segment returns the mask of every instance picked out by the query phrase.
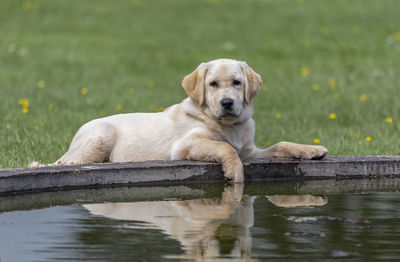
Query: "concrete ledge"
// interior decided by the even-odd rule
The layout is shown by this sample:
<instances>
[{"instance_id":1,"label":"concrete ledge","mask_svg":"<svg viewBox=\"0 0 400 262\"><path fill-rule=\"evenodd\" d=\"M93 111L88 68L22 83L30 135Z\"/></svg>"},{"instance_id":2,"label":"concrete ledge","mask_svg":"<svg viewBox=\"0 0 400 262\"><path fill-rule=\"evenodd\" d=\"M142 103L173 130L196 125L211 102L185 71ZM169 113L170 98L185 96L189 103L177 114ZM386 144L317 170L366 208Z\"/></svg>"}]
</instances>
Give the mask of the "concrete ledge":
<instances>
[{"instance_id":1,"label":"concrete ledge","mask_svg":"<svg viewBox=\"0 0 400 262\"><path fill-rule=\"evenodd\" d=\"M72 166L63 166L28 169L6 169L0 170L0 195L7 195L58 190L75 188L83 188L125 185L141 185L145 184L158 185L186 184L193 182L199 182L224 181L223 173L219 164L189 161L151 161L138 163L113 163ZM400 157L394 156L356 156L352 157L329 157L322 160L282 160L254 159L245 162L245 181L296 180L337 179L353 178L400 177Z\"/></svg>"}]
</instances>

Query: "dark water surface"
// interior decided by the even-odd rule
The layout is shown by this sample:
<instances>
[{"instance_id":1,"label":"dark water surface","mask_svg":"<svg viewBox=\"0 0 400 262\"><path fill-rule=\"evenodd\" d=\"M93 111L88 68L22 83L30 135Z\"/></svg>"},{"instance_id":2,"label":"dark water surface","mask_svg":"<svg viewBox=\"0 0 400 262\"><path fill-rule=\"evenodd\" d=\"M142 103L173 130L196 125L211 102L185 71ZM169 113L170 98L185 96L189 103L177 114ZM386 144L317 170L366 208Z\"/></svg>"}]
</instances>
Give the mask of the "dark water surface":
<instances>
[{"instance_id":1,"label":"dark water surface","mask_svg":"<svg viewBox=\"0 0 400 262\"><path fill-rule=\"evenodd\" d=\"M399 180L387 180L321 181L309 183L260 183L241 185L212 185L124 188L62 192L0 198L0 262L11 261L173 261L188 260L211 261L367 261L400 261L400 205Z\"/></svg>"}]
</instances>

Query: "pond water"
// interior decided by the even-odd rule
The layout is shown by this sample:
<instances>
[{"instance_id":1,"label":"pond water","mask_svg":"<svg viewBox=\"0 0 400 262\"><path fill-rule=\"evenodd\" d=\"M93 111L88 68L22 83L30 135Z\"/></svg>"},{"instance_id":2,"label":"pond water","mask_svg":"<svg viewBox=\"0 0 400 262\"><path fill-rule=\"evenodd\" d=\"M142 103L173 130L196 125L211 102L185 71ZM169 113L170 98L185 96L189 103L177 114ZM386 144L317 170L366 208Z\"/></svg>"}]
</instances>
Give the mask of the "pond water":
<instances>
[{"instance_id":1,"label":"pond water","mask_svg":"<svg viewBox=\"0 0 400 262\"><path fill-rule=\"evenodd\" d=\"M220 261L261 261L268 260L291 261L295 260L306 261L336 260L355 261L400 261L400 204L399 181L395 179L384 180L325 181L285 183L256 183L241 185L214 184L160 187L136 187L80 190L5 197L0 198L0 261L179 261L183 260Z\"/></svg>"}]
</instances>

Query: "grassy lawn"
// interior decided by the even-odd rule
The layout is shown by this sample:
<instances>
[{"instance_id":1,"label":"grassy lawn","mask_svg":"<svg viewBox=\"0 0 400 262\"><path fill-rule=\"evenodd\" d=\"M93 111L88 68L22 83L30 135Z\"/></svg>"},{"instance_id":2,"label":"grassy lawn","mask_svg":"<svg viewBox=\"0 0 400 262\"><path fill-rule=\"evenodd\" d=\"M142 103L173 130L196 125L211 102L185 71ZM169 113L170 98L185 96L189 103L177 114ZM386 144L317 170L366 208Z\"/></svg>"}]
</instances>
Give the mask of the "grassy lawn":
<instances>
[{"instance_id":1,"label":"grassy lawn","mask_svg":"<svg viewBox=\"0 0 400 262\"><path fill-rule=\"evenodd\" d=\"M142 111L156 111L182 100L186 95L180 84L181 80L201 62L223 57L244 60L263 77L264 88L256 98L254 117L257 123L256 142L260 147L284 140L309 144L318 143L326 146L332 155L385 155L400 154L400 46L400 0L337 0L333 1L311 0L117 0L76 0L0 0L0 168L25 167L32 159L47 163L55 160L65 152L74 134L81 125L91 119L118 113Z\"/></svg>"}]
</instances>

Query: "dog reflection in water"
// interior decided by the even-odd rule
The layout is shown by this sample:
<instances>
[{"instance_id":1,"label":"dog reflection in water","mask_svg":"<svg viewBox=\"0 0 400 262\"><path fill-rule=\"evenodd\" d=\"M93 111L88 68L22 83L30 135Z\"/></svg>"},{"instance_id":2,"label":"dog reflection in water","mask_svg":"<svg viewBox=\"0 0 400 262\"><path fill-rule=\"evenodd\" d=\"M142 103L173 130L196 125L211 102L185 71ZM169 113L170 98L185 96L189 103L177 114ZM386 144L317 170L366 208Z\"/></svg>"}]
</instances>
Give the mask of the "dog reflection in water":
<instances>
[{"instance_id":1,"label":"dog reflection in water","mask_svg":"<svg viewBox=\"0 0 400 262\"><path fill-rule=\"evenodd\" d=\"M269 201L275 205L281 207L289 208L298 207L309 207L322 206L326 204L328 200L327 197L319 196L314 196L309 194L306 194L302 195L276 195L266 196Z\"/></svg>"},{"instance_id":2,"label":"dog reflection in water","mask_svg":"<svg viewBox=\"0 0 400 262\"><path fill-rule=\"evenodd\" d=\"M222 255L232 258L250 258L251 240L249 229L253 224L253 202L255 197L243 196L243 184L234 184L224 188L221 198L211 199L201 199L178 201L160 201L142 202L97 204L83 205L92 215L99 215L114 219L141 221L149 223L180 242L182 247L186 252L178 258L185 259L192 259L196 260L206 258L217 258Z\"/></svg>"},{"instance_id":3,"label":"dog reflection in water","mask_svg":"<svg viewBox=\"0 0 400 262\"><path fill-rule=\"evenodd\" d=\"M256 196L243 195L243 184L234 184L224 188L221 198L211 199L201 199L177 201L161 201L99 204L89 204L83 206L92 214L114 219L147 222L151 228L160 229L166 234L179 241L185 253L178 256L167 256L171 258L197 260L211 259L215 261L226 261L227 257L231 261L249 261L253 260L251 256L252 241L250 231L254 221L254 213L253 206ZM271 203L283 207L308 206L317 206L326 204L326 198L308 195L291 196L275 195L267 197Z\"/></svg>"}]
</instances>

